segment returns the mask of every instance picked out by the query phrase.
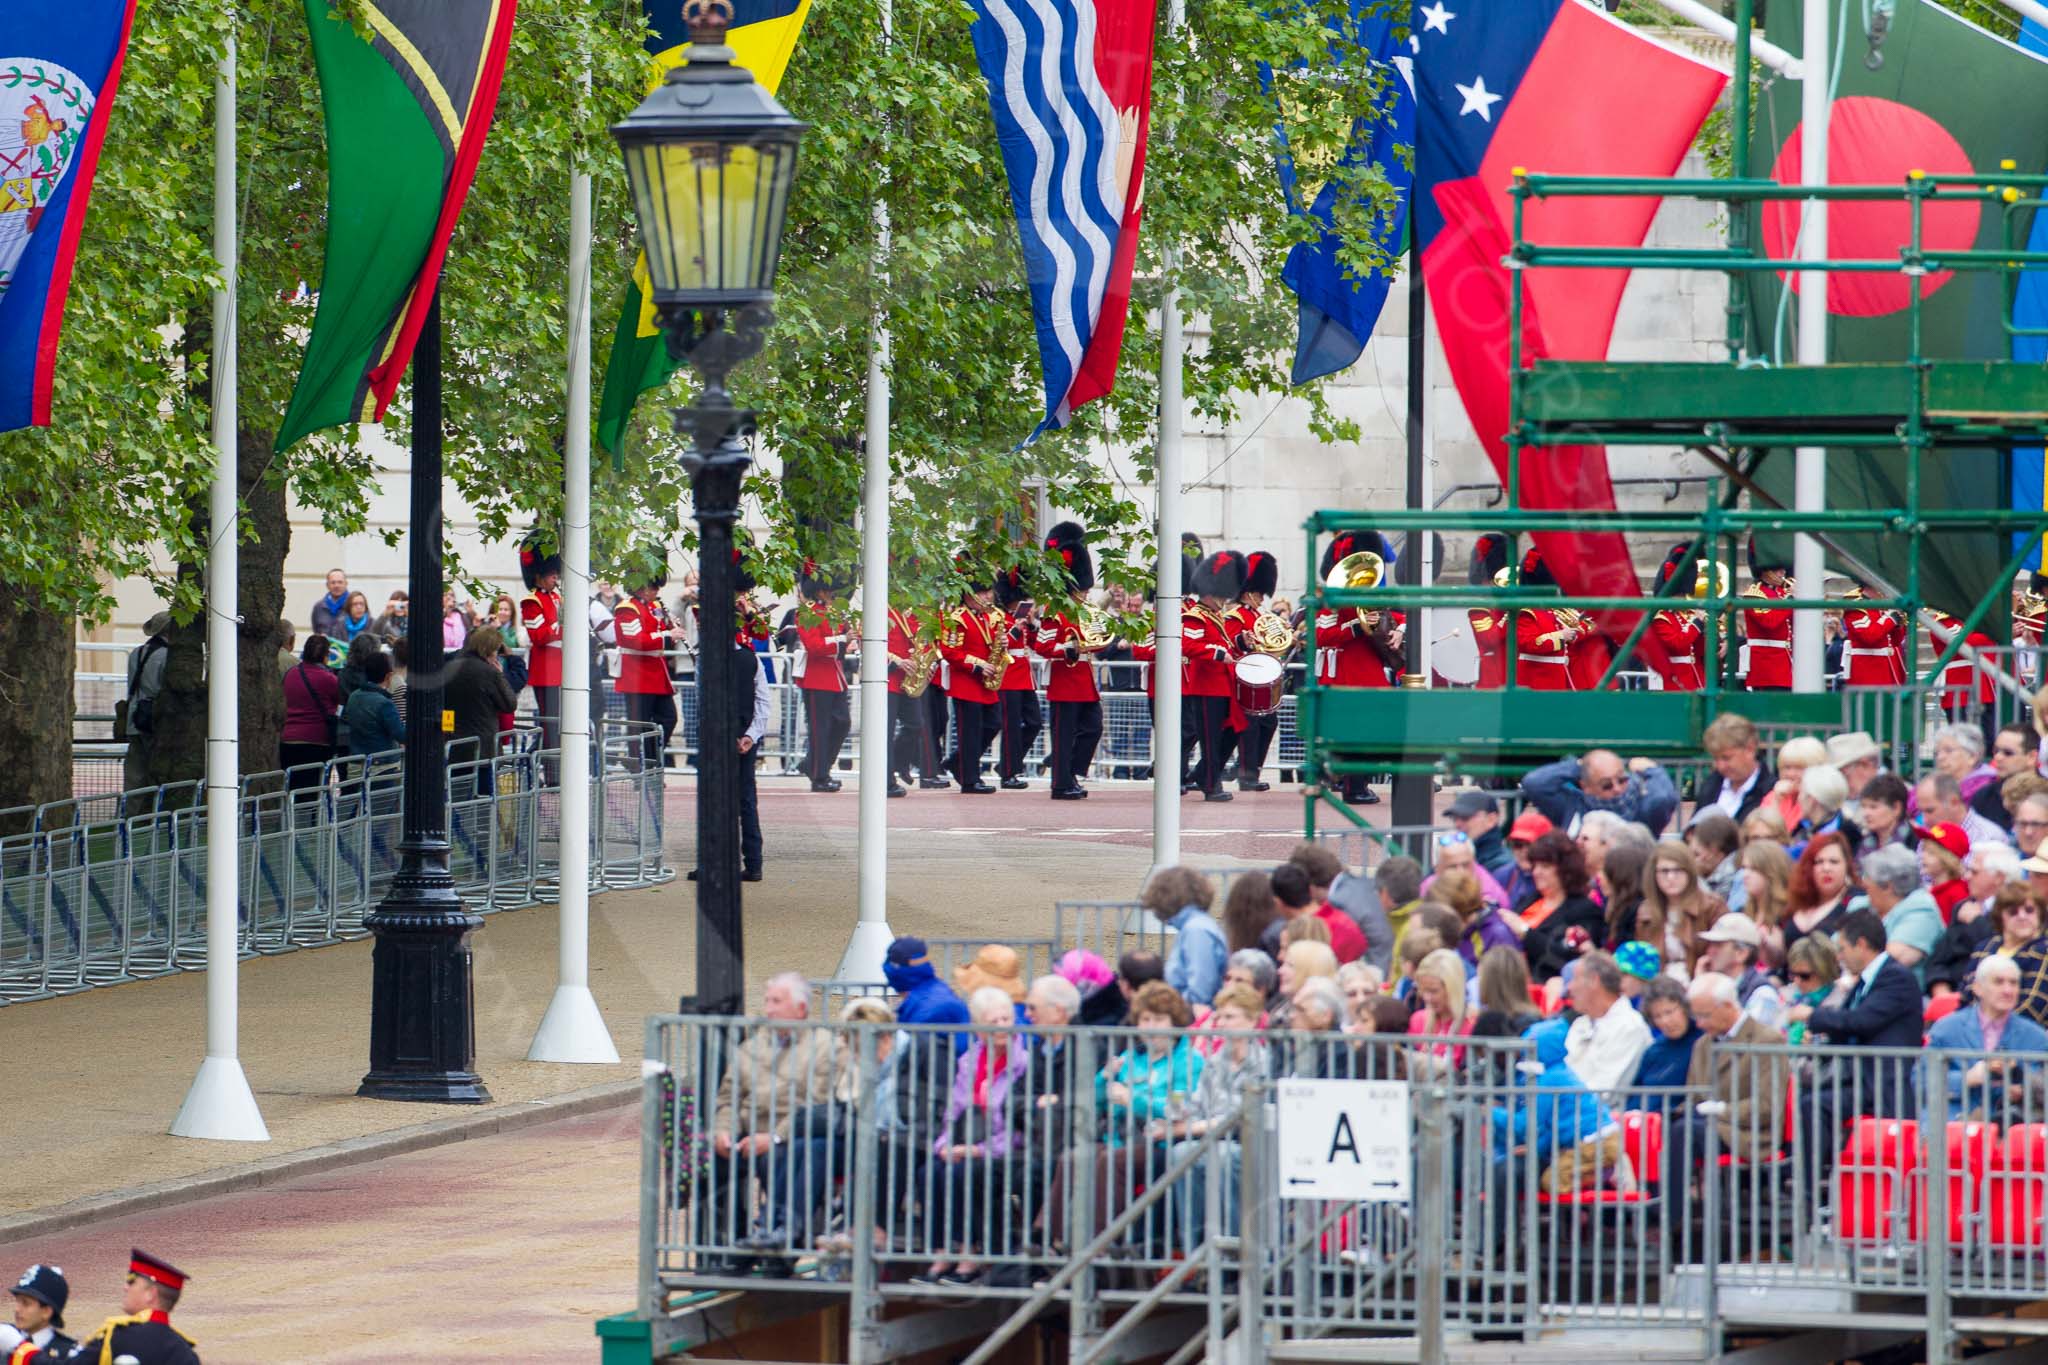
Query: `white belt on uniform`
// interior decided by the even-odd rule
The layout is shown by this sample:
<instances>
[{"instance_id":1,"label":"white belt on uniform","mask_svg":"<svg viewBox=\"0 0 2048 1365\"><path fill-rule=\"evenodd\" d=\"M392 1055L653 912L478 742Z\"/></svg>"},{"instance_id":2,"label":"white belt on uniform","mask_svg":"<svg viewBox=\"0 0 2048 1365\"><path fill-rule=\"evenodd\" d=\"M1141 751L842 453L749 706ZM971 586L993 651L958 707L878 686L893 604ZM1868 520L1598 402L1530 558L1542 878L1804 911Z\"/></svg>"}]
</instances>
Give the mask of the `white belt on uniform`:
<instances>
[{"instance_id":1,"label":"white belt on uniform","mask_svg":"<svg viewBox=\"0 0 2048 1365\"><path fill-rule=\"evenodd\" d=\"M1548 654L1522 654L1517 657L1524 663L1541 663L1563 665L1569 662L1568 657Z\"/></svg>"},{"instance_id":2,"label":"white belt on uniform","mask_svg":"<svg viewBox=\"0 0 2048 1365\"><path fill-rule=\"evenodd\" d=\"M1790 642L1786 640L1750 638L1746 642L1750 648L1764 647L1786 649L1790 649Z\"/></svg>"},{"instance_id":3,"label":"white belt on uniform","mask_svg":"<svg viewBox=\"0 0 2048 1365\"><path fill-rule=\"evenodd\" d=\"M1667 656L1667 661L1672 664L1696 665L1698 661L1697 656L1688 654L1680 656Z\"/></svg>"},{"instance_id":4,"label":"white belt on uniform","mask_svg":"<svg viewBox=\"0 0 2048 1365\"><path fill-rule=\"evenodd\" d=\"M1853 647L1845 647L1845 657L1852 658L1880 658L1889 659L1897 657L1894 650L1881 648L1861 648Z\"/></svg>"}]
</instances>

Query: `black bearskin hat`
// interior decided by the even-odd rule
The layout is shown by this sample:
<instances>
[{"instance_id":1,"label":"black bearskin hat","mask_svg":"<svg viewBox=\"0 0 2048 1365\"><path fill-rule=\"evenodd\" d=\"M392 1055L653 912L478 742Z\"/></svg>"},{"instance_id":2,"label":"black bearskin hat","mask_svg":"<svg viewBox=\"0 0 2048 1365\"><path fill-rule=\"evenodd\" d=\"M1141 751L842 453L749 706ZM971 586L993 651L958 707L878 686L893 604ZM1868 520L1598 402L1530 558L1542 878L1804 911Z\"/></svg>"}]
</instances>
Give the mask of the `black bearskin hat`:
<instances>
[{"instance_id":1,"label":"black bearskin hat","mask_svg":"<svg viewBox=\"0 0 2048 1365\"><path fill-rule=\"evenodd\" d=\"M2037 595L2048 595L2048 573L2035 572L2030 575L2030 590Z\"/></svg>"},{"instance_id":2,"label":"black bearskin hat","mask_svg":"<svg viewBox=\"0 0 2048 1365\"><path fill-rule=\"evenodd\" d=\"M1092 591L1096 581L1092 558L1085 542L1086 531L1078 522L1067 521L1055 525L1046 537L1045 548L1058 556L1063 563L1070 589L1079 592Z\"/></svg>"},{"instance_id":3,"label":"black bearskin hat","mask_svg":"<svg viewBox=\"0 0 2048 1365\"><path fill-rule=\"evenodd\" d=\"M993 578L994 600L996 605L1006 610L1013 608L1026 599L1027 595L1024 589L1024 576L1021 569L1012 568L997 573Z\"/></svg>"},{"instance_id":4,"label":"black bearskin hat","mask_svg":"<svg viewBox=\"0 0 2048 1365\"><path fill-rule=\"evenodd\" d=\"M750 592L757 586L747 563L752 546L750 537L742 530L735 529L732 553L734 592Z\"/></svg>"},{"instance_id":5,"label":"black bearskin hat","mask_svg":"<svg viewBox=\"0 0 2048 1365\"><path fill-rule=\"evenodd\" d=\"M520 543L519 557L522 576L525 586L530 590L536 590L541 577L550 574L561 574L563 563L560 553L543 553L541 549L538 527Z\"/></svg>"},{"instance_id":6,"label":"black bearskin hat","mask_svg":"<svg viewBox=\"0 0 2048 1365\"><path fill-rule=\"evenodd\" d=\"M1277 559L1267 551L1251 551L1246 557L1246 573L1244 591L1271 596L1277 588L1278 574Z\"/></svg>"},{"instance_id":7,"label":"black bearskin hat","mask_svg":"<svg viewBox=\"0 0 2048 1365\"><path fill-rule=\"evenodd\" d=\"M1752 533L1748 539L1747 556L1752 577L1759 580L1766 570L1777 569L1790 573L1793 563L1779 550L1767 551L1762 547L1756 534Z\"/></svg>"},{"instance_id":8,"label":"black bearskin hat","mask_svg":"<svg viewBox=\"0 0 2048 1365\"><path fill-rule=\"evenodd\" d=\"M1517 581L1523 587L1556 586L1556 580L1540 551L1532 546L1524 555Z\"/></svg>"},{"instance_id":9,"label":"black bearskin hat","mask_svg":"<svg viewBox=\"0 0 2048 1365\"><path fill-rule=\"evenodd\" d=\"M1234 600L1243 592L1247 576L1245 556L1237 552L1226 550L1212 554L1196 565L1193 574L1192 590L1196 596Z\"/></svg>"},{"instance_id":10,"label":"black bearskin hat","mask_svg":"<svg viewBox=\"0 0 2048 1365\"><path fill-rule=\"evenodd\" d=\"M1320 569L1320 576L1326 580L1337 562L1353 553L1370 552L1378 555L1391 566L1391 551L1384 537L1376 530L1338 532L1325 550Z\"/></svg>"},{"instance_id":11,"label":"black bearskin hat","mask_svg":"<svg viewBox=\"0 0 2048 1365\"><path fill-rule=\"evenodd\" d=\"M1653 591L1654 596L1690 596L1691 583L1686 583L1682 592L1667 592L1667 588L1675 578L1682 579L1682 570L1691 563L1691 543L1683 543L1672 546L1656 573Z\"/></svg>"},{"instance_id":12,"label":"black bearskin hat","mask_svg":"<svg viewBox=\"0 0 2048 1365\"><path fill-rule=\"evenodd\" d=\"M1482 586L1491 585L1500 571L1507 566L1507 540L1497 533L1485 533L1475 540L1468 569L1468 584Z\"/></svg>"}]
</instances>

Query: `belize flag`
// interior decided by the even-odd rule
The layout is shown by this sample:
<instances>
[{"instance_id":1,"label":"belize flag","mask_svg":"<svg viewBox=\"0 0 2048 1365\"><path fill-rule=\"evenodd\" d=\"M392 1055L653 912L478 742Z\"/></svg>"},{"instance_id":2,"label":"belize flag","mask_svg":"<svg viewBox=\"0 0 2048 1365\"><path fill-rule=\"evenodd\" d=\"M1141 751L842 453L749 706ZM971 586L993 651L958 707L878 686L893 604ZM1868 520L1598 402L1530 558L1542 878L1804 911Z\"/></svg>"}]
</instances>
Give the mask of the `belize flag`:
<instances>
[{"instance_id":1,"label":"belize flag","mask_svg":"<svg viewBox=\"0 0 2048 1365\"><path fill-rule=\"evenodd\" d=\"M1511 276L1504 263L1513 243L1513 169L1584 176L1673 176L1727 81L1726 73L1657 42L1581 0L1433 0L1413 12L1418 115L1416 197L1411 217L1421 242L1425 287L1452 375L1476 432L1504 483L1509 475L1504 444L1510 416L1508 367ZM1523 321L1523 359L1604 360L1628 274L1626 270L1528 270ZM1659 204L1653 197L1532 199L1524 210L1524 235L1538 244L1639 247ZM1602 447L1528 448L1519 458L1520 506L1540 510L1611 509L1615 503ZM1640 591L1623 537L1617 532L1538 532L1533 538L1567 594L1634 597ZM1628 632L1637 613L1589 613L1609 637ZM1639 648L1655 654L1655 641L1646 633Z\"/></svg>"},{"instance_id":2,"label":"belize flag","mask_svg":"<svg viewBox=\"0 0 2048 1365\"><path fill-rule=\"evenodd\" d=\"M1151 90L1155 0L975 0L972 38L985 80L1020 233L1045 386L1045 416L1031 437L1068 422L1074 409L1112 390L1127 316L1138 235Z\"/></svg>"},{"instance_id":3,"label":"belize flag","mask_svg":"<svg viewBox=\"0 0 2048 1365\"><path fill-rule=\"evenodd\" d=\"M133 0L77 0L65 5L0 5L0 431L49 425L52 384L66 296L86 216L91 184L119 79L133 17Z\"/></svg>"}]
</instances>

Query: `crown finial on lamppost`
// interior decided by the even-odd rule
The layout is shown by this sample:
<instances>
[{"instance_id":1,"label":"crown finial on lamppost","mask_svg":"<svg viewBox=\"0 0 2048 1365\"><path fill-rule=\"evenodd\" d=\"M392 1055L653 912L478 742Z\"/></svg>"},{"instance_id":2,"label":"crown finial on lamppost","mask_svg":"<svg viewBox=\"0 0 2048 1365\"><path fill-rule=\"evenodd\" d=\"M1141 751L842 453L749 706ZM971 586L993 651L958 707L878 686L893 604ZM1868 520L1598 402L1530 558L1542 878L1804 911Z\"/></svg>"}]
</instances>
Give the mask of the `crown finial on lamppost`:
<instances>
[{"instance_id":1,"label":"crown finial on lamppost","mask_svg":"<svg viewBox=\"0 0 2048 1365\"><path fill-rule=\"evenodd\" d=\"M685 24L693 44L706 45L722 45L735 13L731 0L686 0L682 11Z\"/></svg>"}]
</instances>

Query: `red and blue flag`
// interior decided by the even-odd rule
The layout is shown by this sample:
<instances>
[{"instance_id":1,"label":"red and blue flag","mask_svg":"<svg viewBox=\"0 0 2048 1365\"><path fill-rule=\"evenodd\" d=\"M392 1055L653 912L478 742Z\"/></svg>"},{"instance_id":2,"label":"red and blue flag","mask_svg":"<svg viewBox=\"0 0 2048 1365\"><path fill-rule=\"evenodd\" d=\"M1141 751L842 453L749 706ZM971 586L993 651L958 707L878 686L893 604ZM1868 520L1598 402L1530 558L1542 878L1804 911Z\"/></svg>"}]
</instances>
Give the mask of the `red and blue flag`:
<instances>
[{"instance_id":1,"label":"red and blue flag","mask_svg":"<svg viewBox=\"0 0 2048 1365\"><path fill-rule=\"evenodd\" d=\"M1153 65L1154 0L974 0L973 42L986 83L1021 239L1045 388L1044 418L1032 435L1067 424L1075 409L1112 391L1126 322L1139 228Z\"/></svg>"},{"instance_id":2,"label":"red and blue flag","mask_svg":"<svg viewBox=\"0 0 2048 1365\"><path fill-rule=\"evenodd\" d=\"M1511 186L1514 168L1565 175L1657 177L1673 176L1727 82L1726 73L1662 44L1580 0L1432 0L1412 11L1419 130L1413 227L1420 235L1425 286L1449 366L1474 428L1505 484L1508 475L1510 274L1504 263L1514 242ZM1628 272L1577 268L1527 271L1521 354L1529 360L1604 360ZM1524 236L1538 244L1631 247L1642 244L1659 203L1654 197L1532 199L1524 209ZM1520 506L1532 510L1612 509L1615 505L1603 447L1527 447L1519 460ZM1567 594L1632 597L1640 592L1626 546L1619 532L1538 532L1533 537ZM1600 622L1609 634L1633 624L1629 614Z\"/></svg>"},{"instance_id":3,"label":"red and blue flag","mask_svg":"<svg viewBox=\"0 0 2048 1365\"><path fill-rule=\"evenodd\" d=\"M0 431L49 425L52 387L66 297L85 221L91 185L119 79L133 17L133 0L75 0L67 5L0 5Z\"/></svg>"}]
</instances>

